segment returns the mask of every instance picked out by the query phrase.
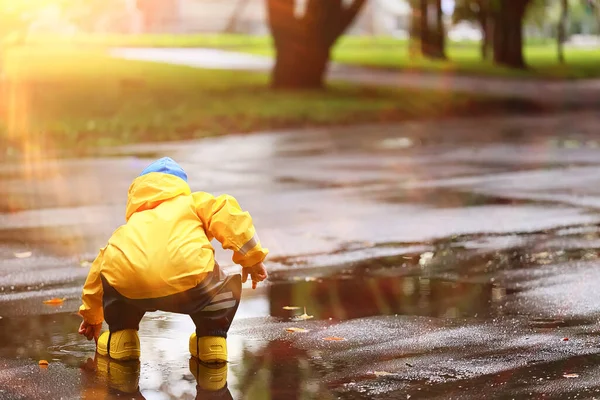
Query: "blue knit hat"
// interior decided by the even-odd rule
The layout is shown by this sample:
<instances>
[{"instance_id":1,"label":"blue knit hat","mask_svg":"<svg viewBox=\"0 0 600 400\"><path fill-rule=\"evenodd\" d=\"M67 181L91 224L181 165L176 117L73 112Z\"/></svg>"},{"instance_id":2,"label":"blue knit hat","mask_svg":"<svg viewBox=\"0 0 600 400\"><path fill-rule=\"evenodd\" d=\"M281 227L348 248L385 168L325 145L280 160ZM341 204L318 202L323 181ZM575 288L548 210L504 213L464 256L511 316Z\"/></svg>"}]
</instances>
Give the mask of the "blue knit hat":
<instances>
[{"instance_id":1,"label":"blue knit hat","mask_svg":"<svg viewBox=\"0 0 600 400\"><path fill-rule=\"evenodd\" d=\"M187 175L180 165L172 159L168 157L164 157L154 162L144 169L140 176L150 173L155 172L169 174L180 178L187 182Z\"/></svg>"}]
</instances>

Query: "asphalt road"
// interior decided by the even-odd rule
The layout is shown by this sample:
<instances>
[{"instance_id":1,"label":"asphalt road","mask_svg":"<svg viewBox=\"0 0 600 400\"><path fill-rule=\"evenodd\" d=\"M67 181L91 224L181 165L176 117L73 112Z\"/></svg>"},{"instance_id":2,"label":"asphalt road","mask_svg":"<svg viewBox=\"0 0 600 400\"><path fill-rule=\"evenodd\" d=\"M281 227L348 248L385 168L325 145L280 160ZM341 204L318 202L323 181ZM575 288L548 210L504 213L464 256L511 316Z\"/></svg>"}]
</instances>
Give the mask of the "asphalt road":
<instances>
[{"instance_id":1,"label":"asphalt road","mask_svg":"<svg viewBox=\"0 0 600 400\"><path fill-rule=\"evenodd\" d=\"M247 287L229 338L228 390L234 399L284 399L525 398L600 398L598 259L600 244L600 140L596 137L600 114L582 113L541 117L453 120L436 123L416 122L394 125L233 136L194 142L129 146L84 159L28 160L0 166L0 399L125 398L117 389L139 388L137 395L147 399L218 398L199 391L190 365L186 341L194 326L186 316L158 313L148 314L141 324L142 367L117 366L109 375L87 358L94 358L94 347L75 333L80 320L75 314L88 263L123 219L128 184L152 159L169 154L187 170L193 190L233 194L253 216L263 243L270 249L270 282L254 292ZM229 272L237 272L226 252L219 250L218 259ZM50 306L41 302L51 297L66 297L64 305ZM40 358L51 362L46 370L37 365ZM295 320L305 309L312 319ZM32 256L18 259L14 253L28 253ZM287 332L292 326L307 332Z\"/></svg>"}]
</instances>

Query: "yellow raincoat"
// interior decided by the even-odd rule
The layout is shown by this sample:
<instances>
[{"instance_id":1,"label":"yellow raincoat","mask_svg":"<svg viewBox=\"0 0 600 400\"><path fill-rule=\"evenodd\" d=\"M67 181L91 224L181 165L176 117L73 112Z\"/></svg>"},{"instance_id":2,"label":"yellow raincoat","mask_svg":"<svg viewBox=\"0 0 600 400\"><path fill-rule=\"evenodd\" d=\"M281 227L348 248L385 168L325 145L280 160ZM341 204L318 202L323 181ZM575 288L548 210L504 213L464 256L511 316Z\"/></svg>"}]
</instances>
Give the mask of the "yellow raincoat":
<instances>
[{"instance_id":1,"label":"yellow raincoat","mask_svg":"<svg viewBox=\"0 0 600 400\"><path fill-rule=\"evenodd\" d=\"M103 291L100 275L123 296L133 299L151 299L179 293L195 287L214 269L214 249L209 241L215 238L227 249L233 250L233 261L243 267L250 267L263 261L268 253L261 245L249 214L243 211L233 197L226 195L215 197L207 193L199 192L192 193L186 181L177 176L159 172L152 172L137 177L129 188L126 215L126 224L116 230L93 263L83 289L82 302L79 312L88 324L98 324L104 320L102 305Z\"/></svg>"}]
</instances>

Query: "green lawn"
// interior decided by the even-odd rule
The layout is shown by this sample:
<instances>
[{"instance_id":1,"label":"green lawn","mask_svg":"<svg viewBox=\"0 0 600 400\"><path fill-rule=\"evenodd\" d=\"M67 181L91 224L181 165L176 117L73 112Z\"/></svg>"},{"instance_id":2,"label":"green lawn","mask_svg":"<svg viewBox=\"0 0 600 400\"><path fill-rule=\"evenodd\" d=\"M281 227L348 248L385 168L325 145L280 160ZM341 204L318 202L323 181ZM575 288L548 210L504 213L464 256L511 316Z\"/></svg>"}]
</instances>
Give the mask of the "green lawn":
<instances>
[{"instance_id":1,"label":"green lawn","mask_svg":"<svg viewBox=\"0 0 600 400\"><path fill-rule=\"evenodd\" d=\"M5 77L0 87L0 148L19 149L50 155L55 148L86 151L97 146L149 141L195 138L220 134L281 128L355 123L400 121L408 118L459 115L506 106L510 102L444 92L363 88L346 84L335 84L326 92L285 93L269 91L267 75L245 72L211 71L178 66L112 59L99 50L76 50L56 47L52 49L31 46L14 49L6 54L4 70Z\"/></svg>"},{"instance_id":2,"label":"green lawn","mask_svg":"<svg viewBox=\"0 0 600 400\"><path fill-rule=\"evenodd\" d=\"M552 43L530 43L525 48L526 61L530 68L524 71L498 67L489 62L485 62L481 59L479 47L477 43L460 44L451 42L447 48L448 61L442 62L423 59L411 60L408 54L407 43L395 44L388 41L363 39L364 43L358 44L360 38L343 38L334 50L333 59L341 63L383 68L407 69L421 71L504 77L559 79L575 79L600 77L600 49L581 49L567 48L565 53L567 64L561 65L557 60L556 46Z\"/></svg>"},{"instance_id":3,"label":"green lawn","mask_svg":"<svg viewBox=\"0 0 600 400\"><path fill-rule=\"evenodd\" d=\"M343 36L333 51L333 60L345 64L382 68L405 69L419 71L520 78L572 79L600 77L600 49L581 49L567 48L566 53L567 65L560 65L557 60L556 46L553 41L530 40L525 48L526 59L531 68L527 72L498 67L481 60L478 43L448 43L449 62L437 62L421 59L413 60L408 57L408 41L387 37L369 37ZM93 35L80 35L72 37L57 36L29 37L28 42L34 44L52 45L61 44L80 44L88 46L134 46L157 47L211 47L271 56L274 54L270 37L227 34L203 34L201 35L109 35L105 36Z\"/></svg>"}]
</instances>

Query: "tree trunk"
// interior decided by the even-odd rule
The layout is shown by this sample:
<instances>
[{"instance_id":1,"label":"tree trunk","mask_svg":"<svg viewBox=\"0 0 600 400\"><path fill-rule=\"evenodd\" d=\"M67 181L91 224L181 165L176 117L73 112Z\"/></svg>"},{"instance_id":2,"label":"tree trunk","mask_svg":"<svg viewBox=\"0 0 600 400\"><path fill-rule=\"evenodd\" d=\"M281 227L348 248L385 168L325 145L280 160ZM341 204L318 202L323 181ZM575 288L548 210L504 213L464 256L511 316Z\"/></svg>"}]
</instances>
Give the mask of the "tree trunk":
<instances>
[{"instance_id":1,"label":"tree trunk","mask_svg":"<svg viewBox=\"0 0 600 400\"><path fill-rule=\"evenodd\" d=\"M419 0L410 0L411 11L409 33L409 56L412 60L419 54L421 21L422 16L421 11Z\"/></svg>"},{"instance_id":2,"label":"tree trunk","mask_svg":"<svg viewBox=\"0 0 600 400\"><path fill-rule=\"evenodd\" d=\"M494 38L493 42L494 58L494 62L499 65L503 65L509 67L522 69L526 67L523 54L523 21L527 7L531 0L501 0L498 9L495 13L494 24Z\"/></svg>"},{"instance_id":3,"label":"tree trunk","mask_svg":"<svg viewBox=\"0 0 600 400\"><path fill-rule=\"evenodd\" d=\"M429 17L429 0L420 0L420 20L419 18L420 26L420 35L421 51L422 55L428 57L430 52L431 45L430 40Z\"/></svg>"},{"instance_id":4,"label":"tree trunk","mask_svg":"<svg viewBox=\"0 0 600 400\"><path fill-rule=\"evenodd\" d=\"M444 25L442 4L442 0L436 0L436 22L435 39L436 37L435 46L435 58L442 59L446 59L445 50L445 30Z\"/></svg>"},{"instance_id":5,"label":"tree trunk","mask_svg":"<svg viewBox=\"0 0 600 400\"><path fill-rule=\"evenodd\" d=\"M488 56L489 42L490 44L489 37L488 22L486 18L482 18L481 23L482 39L480 52L481 50L481 56L483 60L487 60Z\"/></svg>"},{"instance_id":6,"label":"tree trunk","mask_svg":"<svg viewBox=\"0 0 600 400\"><path fill-rule=\"evenodd\" d=\"M238 22L249 1L247 0L238 0L233 12L230 17L226 26L223 33L235 33L237 29Z\"/></svg>"},{"instance_id":7,"label":"tree trunk","mask_svg":"<svg viewBox=\"0 0 600 400\"><path fill-rule=\"evenodd\" d=\"M267 0L267 7L269 24L273 37L276 53L276 59L271 78L271 86L275 89L320 89L324 87L324 80L329 62L331 49L338 38L348 27L361 9L366 0L354 0L350 6L344 6L342 0L308 0L304 16L297 17L294 12L294 0Z\"/></svg>"},{"instance_id":8,"label":"tree trunk","mask_svg":"<svg viewBox=\"0 0 600 400\"><path fill-rule=\"evenodd\" d=\"M276 46L277 55L274 68L272 74L272 87L276 89L304 89L323 88L325 73L329 64L330 48L326 43L296 43L283 41Z\"/></svg>"},{"instance_id":9,"label":"tree trunk","mask_svg":"<svg viewBox=\"0 0 600 400\"><path fill-rule=\"evenodd\" d=\"M564 44L566 40L566 28L568 13L568 0L561 0L561 14L558 26L557 42L558 58L560 63L564 64L565 60L564 53Z\"/></svg>"},{"instance_id":10,"label":"tree trunk","mask_svg":"<svg viewBox=\"0 0 600 400\"><path fill-rule=\"evenodd\" d=\"M422 54L426 57L434 59L445 59L445 33L441 3L441 0L420 0L420 7L421 13L420 20L421 48Z\"/></svg>"},{"instance_id":11,"label":"tree trunk","mask_svg":"<svg viewBox=\"0 0 600 400\"><path fill-rule=\"evenodd\" d=\"M491 17L490 6L488 3L489 0L479 0L478 3L479 7L479 11L478 16L482 34L481 49L480 47L481 55L483 60L488 60L493 38L493 20Z\"/></svg>"}]
</instances>

